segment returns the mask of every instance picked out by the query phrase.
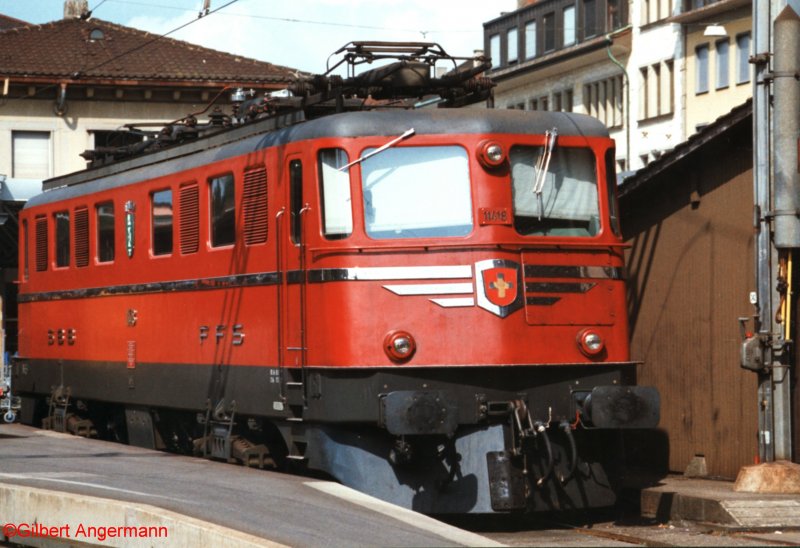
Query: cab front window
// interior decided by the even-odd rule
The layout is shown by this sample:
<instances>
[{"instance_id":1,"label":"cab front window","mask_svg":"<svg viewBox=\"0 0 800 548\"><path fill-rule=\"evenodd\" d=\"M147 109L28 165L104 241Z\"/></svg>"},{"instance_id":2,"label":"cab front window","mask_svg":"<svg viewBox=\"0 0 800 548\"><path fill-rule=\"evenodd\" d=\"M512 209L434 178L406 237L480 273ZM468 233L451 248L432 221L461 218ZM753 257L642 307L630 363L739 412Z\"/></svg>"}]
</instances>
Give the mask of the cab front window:
<instances>
[{"instance_id":1,"label":"cab front window","mask_svg":"<svg viewBox=\"0 0 800 548\"><path fill-rule=\"evenodd\" d=\"M403 147L387 149L365 159L361 165L366 235L376 239L449 237L467 236L473 229L472 204L467 152L462 148L457 146L435 146L431 147ZM366 158L374 149L366 149L361 156Z\"/></svg>"},{"instance_id":2,"label":"cab front window","mask_svg":"<svg viewBox=\"0 0 800 548\"><path fill-rule=\"evenodd\" d=\"M514 227L519 234L526 236L560 236L589 237L597 235L600 229L600 220L595 157L590 149L578 148L554 147L548 152L545 146L513 146L510 152L513 200L514 204Z\"/></svg>"}]
</instances>

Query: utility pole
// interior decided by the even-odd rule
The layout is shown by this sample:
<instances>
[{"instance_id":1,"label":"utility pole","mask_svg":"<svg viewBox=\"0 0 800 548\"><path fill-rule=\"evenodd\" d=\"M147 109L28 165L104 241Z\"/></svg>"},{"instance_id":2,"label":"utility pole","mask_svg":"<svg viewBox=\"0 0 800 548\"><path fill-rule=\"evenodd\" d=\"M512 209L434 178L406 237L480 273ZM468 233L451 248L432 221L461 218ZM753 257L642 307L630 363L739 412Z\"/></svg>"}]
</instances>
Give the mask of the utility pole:
<instances>
[{"instance_id":1,"label":"utility pole","mask_svg":"<svg viewBox=\"0 0 800 548\"><path fill-rule=\"evenodd\" d=\"M762 462L792 459L792 426L791 391L793 334L791 330L792 312L792 272L794 255L800 247L800 179L798 157L800 130L800 82L795 78L800 60L800 21L795 4L800 4L800 0L752 0L753 54L751 60L755 66L753 85L754 193L756 230L755 251L756 294L751 300L756 307L755 324L756 334L744 343L742 365L757 372L758 377L759 457ZM747 344L757 345L757 351L750 353L748 362Z\"/></svg>"}]
</instances>

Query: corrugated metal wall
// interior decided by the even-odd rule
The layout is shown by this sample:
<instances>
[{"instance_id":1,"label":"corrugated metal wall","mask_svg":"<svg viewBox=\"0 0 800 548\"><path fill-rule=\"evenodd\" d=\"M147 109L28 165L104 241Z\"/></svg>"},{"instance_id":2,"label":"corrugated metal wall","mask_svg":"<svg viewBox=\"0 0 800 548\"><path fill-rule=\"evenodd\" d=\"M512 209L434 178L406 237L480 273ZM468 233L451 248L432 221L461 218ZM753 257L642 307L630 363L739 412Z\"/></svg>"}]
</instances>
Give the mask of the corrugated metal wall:
<instances>
[{"instance_id":1,"label":"corrugated metal wall","mask_svg":"<svg viewBox=\"0 0 800 548\"><path fill-rule=\"evenodd\" d=\"M661 444L649 446L651 450L657 448L666 455L651 455L653 461L666 460L670 471L683 472L694 455L705 455L710 476L735 477L741 466L753 463L757 450L757 376L739 367L739 316L751 316L754 310L747 297L754 288L754 249L751 132L748 122L692 152L622 198L623 229L630 247L627 254L629 308L633 359L644 361L639 370L639 384L655 385L662 395Z\"/></svg>"}]
</instances>

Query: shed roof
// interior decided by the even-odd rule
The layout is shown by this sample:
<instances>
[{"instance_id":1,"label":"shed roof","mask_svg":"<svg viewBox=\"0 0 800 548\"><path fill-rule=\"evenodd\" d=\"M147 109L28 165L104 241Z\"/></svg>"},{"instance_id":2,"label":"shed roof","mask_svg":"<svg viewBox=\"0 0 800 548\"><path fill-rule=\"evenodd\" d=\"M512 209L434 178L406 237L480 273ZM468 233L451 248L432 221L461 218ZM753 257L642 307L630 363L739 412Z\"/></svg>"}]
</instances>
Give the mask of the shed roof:
<instances>
[{"instance_id":1,"label":"shed roof","mask_svg":"<svg viewBox=\"0 0 800 548\"><path fill-rule=\"evenodd\" d=\"M619 195L622 197L633 192L661 173L728 131L749 119L752 113L752 99L748 100L717 119L692 135L686 140L663 154L656 160L624 179L619 186Z\"/></svg>"},{"instance_id":2,"label":"shed roof","mask_svg":"<svg viewBox=\"0 0 800 548\"><path fill-rule=\"evenodd\" d=\"M6 52L0 58L0 75L14 79L89 80L135 81L185 82L216 85L229 82L247 82L269 84L280 84L290 81L295 73L293 69L215 50L97 19L65 19L41 25L26 24L0 31L0 51Z\"/></svg>"}]
</instances>

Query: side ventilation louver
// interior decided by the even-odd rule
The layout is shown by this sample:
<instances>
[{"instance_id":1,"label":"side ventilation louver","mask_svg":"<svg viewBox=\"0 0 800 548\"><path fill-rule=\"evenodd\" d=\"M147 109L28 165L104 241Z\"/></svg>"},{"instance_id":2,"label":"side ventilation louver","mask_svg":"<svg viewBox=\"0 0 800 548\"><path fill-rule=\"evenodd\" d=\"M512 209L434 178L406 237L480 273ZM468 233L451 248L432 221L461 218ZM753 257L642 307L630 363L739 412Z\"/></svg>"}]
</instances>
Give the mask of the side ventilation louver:
<instances>
[{"instance_id":1,"label":"side ventilation louver","mask_svg":"<svg viewBox=\"0 0 800 548\"><path fill-rule=\"evenodd\" d=\"M77 267L86 267L89 263L89 214L87 208L75 209L74 219L75 241L75 259Z\"/></svg>"},{"instance_id":2,"label":"side ventilation louver","mask_svg":"<svg viewBox=\"0 0 800 548\"><path fill-rule=\"evenodd\" d=\"M45 216L36 218L36 270L41 272L47 270L48 256L48 234L47 219Z\"/></svg>"},{"instance_id":3,"label":"side ventilation louver","mask_svg":"<svg viewBox=\"0 0 800 548\"><path fill-rule=\"evenodd\" d=\"M246 245L252 245L267 242L268 230L267 175L264 166L259 166L245 171L244 178L243 206L244 210L244 240Z\"/></svg>"},{"instance_id":4,"label":"side ventilation louver","mask_svg":"<svg viewBox=\"0 0 800 548\"><path fill-rule=\"evenodd\" d=\"M199 248L199 189L197 185L191 185L180 188L180 244L181 254L187 254L196 253Z\"/></svg>"}]
</instances>

